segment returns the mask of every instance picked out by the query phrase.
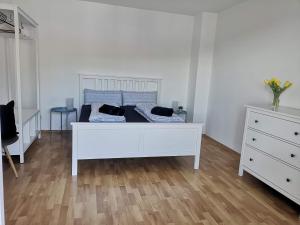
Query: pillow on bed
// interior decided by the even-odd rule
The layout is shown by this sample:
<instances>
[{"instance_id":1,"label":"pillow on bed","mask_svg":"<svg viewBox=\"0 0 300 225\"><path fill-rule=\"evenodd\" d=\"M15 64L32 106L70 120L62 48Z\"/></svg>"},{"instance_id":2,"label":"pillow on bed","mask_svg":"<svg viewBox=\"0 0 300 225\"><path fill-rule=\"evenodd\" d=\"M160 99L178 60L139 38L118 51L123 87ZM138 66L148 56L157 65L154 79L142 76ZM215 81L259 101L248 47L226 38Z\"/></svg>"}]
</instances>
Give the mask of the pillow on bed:
<instances>
[{"instance_id":1,"label":"pillow on bed","mask_svg":"<svg viewBox=\"0 0 300 225\"><path fill-rule=\"evenodd\" d=\"M129 105L136 105L140 103L151 103L156 104L157 102L157 92L153 91L154 92L142 92L128 91L124 91L122 92L123 100L123 104L124 106Z\"/></svg>"},{"instance_id":2,"label":"pillow on bed","mask_svg":"<svg viewBox=\"0 0 300 225\"><path fill-rule=\"evenodd\" d=\"M121 91L104 91L88 89L84 89L84 103L86 104L99 103L113 105L121 106L122 104L122 95Z\"/></svg>"}]
</instances>

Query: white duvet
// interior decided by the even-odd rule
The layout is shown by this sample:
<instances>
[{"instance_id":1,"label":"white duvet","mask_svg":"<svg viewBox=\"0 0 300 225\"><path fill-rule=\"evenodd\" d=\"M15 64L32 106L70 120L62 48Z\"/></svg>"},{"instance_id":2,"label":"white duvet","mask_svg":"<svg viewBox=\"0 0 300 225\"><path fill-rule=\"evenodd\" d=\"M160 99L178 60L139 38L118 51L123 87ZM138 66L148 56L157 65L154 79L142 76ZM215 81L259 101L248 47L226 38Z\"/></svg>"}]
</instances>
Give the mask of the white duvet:
<instances>
[{"instance_id":1,"label":"white duvet","mask_svg":"<svg viewBox=\"0 0 300 225\"><path fill-rule=\"evenodd\" d=\"M101 113L99 112L99 108L104 104L98 103L94 103L92 104L91 105L91 113L89 119L90 122L94 122L98 123L102 122L106 123L104 122L126 122L126 120L125 116L117 116ZM117 106L119 105L115 105L113 106Z\"/></svg>"},{"instance_id":2,"label":"white duvet","mask_svg":"<svg viewBox=\"0 0 300 225\"><path fill-rule=\"evenodd\" d=\"M152 103L139 103L138 105L137 103L135 110L145 117L148 121L152 122L161 123L183 123L185 122L184 119L175 114L172 115L172 117L161 116L152 114L151 111L157 105Z\"/></svg>"}]
</instances>

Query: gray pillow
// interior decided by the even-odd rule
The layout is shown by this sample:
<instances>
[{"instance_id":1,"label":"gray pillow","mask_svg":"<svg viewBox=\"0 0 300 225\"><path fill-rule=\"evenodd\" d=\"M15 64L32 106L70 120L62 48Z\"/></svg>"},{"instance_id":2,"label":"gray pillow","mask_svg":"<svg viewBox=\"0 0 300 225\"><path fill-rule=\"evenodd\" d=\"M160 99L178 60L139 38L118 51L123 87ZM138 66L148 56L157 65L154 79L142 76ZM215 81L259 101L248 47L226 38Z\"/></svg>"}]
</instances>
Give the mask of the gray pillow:
<instances>
[{"instance_id":1,"label":"gray pillow","mask_svg":"<svg viewBox=\"0 0 300 225\"><path fill-rule=\"evenodd\" d=\"M84 103L87 104L98 103L116 105L121 106L122 104L122 95L121 91L105 91L88 89L84 89Z\"/></svg>"},{"instance_id":2,"label":"gray pillow","mask_svg":"<svg viewBox=\"0 0 300 225\"><path fill-rule=\"evenodd\" d=\"M122 92L123 100L123 105L135 105L141 103L150 103L157 104L157 93L156 91L148 92L142 92L128 91L124 91Z\"/></svg>"}]
</instances>

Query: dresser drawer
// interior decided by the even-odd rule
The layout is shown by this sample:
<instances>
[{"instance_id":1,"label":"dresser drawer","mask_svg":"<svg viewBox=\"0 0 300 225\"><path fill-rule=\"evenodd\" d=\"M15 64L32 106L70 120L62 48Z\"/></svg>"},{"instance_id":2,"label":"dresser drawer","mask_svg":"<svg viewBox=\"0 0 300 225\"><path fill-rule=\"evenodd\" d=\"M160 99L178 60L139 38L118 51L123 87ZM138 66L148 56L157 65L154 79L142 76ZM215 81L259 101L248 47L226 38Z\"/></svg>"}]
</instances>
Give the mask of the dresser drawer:
<instances>
[{"instance_id":1,"label":"dresser drawer","mask_svg":"<svg viewBox=\"0 0 300 225\"><path fill-rule=\"evenodd\" d=\"M245 147L245 154L243 157L243 161L244 165L256 173L277 186L291 195L299 199L300 199L300 173L299 171L265 155L260 152L253 149L249 147Z\"/></svg>"},{"instance_id":2,"label":"dresser drawer","mask_svg":"<svg viewBox=\"0 0 300 225\"><path fill-rule=\"evenodd\" d=\"M249 116L248 125L250 127L264 132L281 138L295 143L300 145L300 123L297 123L282 119L254 112L250 112Z\"/></svg>"},{"instance_id":3,"label":"dresser drawer","mask_svg":"<svg viewBox=\"0 0 300 225\"><path fill-rule=\"evenodd\" d=\"M300 147L290 144L260 133L249 129L247 130L246 139L246 144L247 144L254 147L255 148L265 152L279 159L296 167L300 168Z\"/></svg>"}]
</instances>

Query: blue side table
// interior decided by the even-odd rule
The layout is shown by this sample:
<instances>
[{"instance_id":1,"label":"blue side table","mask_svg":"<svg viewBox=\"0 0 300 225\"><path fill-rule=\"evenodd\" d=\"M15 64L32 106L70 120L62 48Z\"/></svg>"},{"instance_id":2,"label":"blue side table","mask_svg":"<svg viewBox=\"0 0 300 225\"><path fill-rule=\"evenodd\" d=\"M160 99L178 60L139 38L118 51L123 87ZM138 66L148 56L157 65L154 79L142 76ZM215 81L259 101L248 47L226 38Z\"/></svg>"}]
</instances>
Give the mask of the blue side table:
<instances>
[{"instance_id":1,"label":"blue side table","mask_svg":"<svg viewBox=\"0 0 300 225\"><path fill-rule=\"evenodd\" d=\"M69 109L66 107L54 107L56 108L51 108L50 111L50 130L52 130L52 113L60 113L61 125L61 132L62 130L62 115L65 114L66 114L66 128L68 128L68 117L70 113L75 112L76 114L76 123L77 121L77 108Z\"/></svg>"}]
</instances>

